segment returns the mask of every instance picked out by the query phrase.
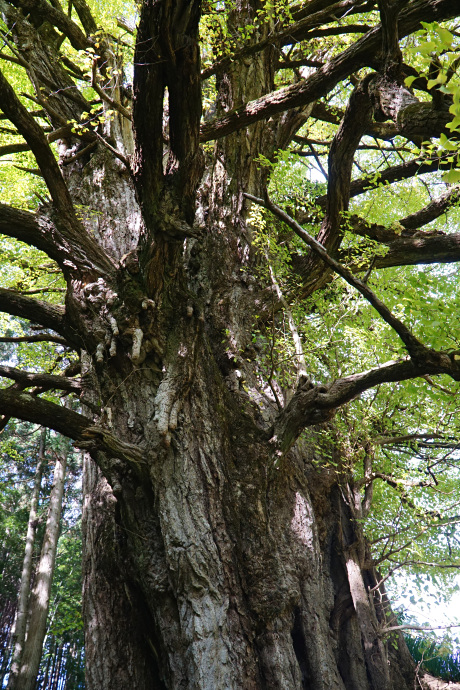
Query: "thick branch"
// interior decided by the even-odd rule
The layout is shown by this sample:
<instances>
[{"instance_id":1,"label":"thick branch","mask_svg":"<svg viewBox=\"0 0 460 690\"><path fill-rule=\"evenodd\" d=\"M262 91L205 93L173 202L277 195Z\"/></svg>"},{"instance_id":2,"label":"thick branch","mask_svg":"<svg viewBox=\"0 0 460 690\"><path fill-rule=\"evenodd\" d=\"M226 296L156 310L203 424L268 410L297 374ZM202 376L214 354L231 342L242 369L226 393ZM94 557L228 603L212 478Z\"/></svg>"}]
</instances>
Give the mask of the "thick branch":
<instances>
[{"instance_id":1,"label":"thick branch","mask_svg":"<svg viewBox=\"0 0 460 690\"><path fill-rule=\"evenodd\" d=\"M273 441L283 455L288 450L305 427L314 425L331 419L339 407L354 399L368 389L384 383L395 382L423 376L427 374L447 374L456 380L460 380L460 364L454 357L442 352L427 351L425 359L420 358L417 364L410 360L388 362L381 367L340 379L329 385L311 387L307 384L300 386L288 405L280 415L273 429Z\"/></svg>"},{"instance_id":2,"label":"thick branch","mask_svg":"<svg viewBox=\"0 0 460 690\"><path fill-rule=\"evenodd\" d=\"M385 256L381 257L377 257L374 263L374 268L387 268L395 266L413 265L439 263L451 263L460 261L460 234L444 235L427 235L425 236L416 236L408 238L400 238L395 240L389 244L389 250Z\"/></svg>"},{"instance_id":3,"label":"thick branch","mask_svg":"<svg viewBox=\"0 0 460 690\"><path fill-rule=\"evenodd\" d=\"M92 34L96 33L97 29L97 25L91 13L90 9L85 0L72 0L72 4L75 8L83 27L87 34Z\"/></svg>"},{"instance_id":4,"label":"thick branch","mask_svg":"<svg viewBox=\"0 0 460 690\"><path fill-rule=\"evenodd\" d=\"M440 196L429 204L418 211L400 220L399 223L407 230L411 230L416 229L434 220L440 216L460 200L460 187L456 186L450 188L445 194Z\"/></svg>"},{"instance_id":5,"label":"thick branch","mask_svg":"<svg viewBox=\"0 0 460 690\"><path fill-rule=\"evenodd\" d=\"M60 249L56 239L56 230L50 222L31 213L23 210L16 209L4 204L0 204L0 232L6 236L15 238L27 244L34 246L44 252L58 263L60 263L67 258Z\"/></svg>"},{"instance_id":6,"label":"thick branch","mask_svg":"<svg viewBox=\"0 0 460 690\"><path fill-rule=\"evenodd\" d=\"M380 14L382 30L382 50L385 62L383 71L387 74L393 73L398 71L402 62L402 54L399 46L398 33L398 15L399 9L398 4L392 0L378 0L378 5Z\"/></svg>"},{"instance_id":7,"label":"thick branch","mask_svg":"<svg viewBox=\"0 0 460 690\"><path fill-rule=\"evenodd\" d=\"M338 2L329 4L327 8L320 10L298 20L280 31L270 33L265 39L257 43L247 45L231 54L226 56L203 71L201 75L201 79L206 79L216 73L228 69L233 62L256 54L269 46L275 45L279 47L293 44L312 37L310 30L316 27L321 27L330 22L334 22L345 13L348 15L365 11L365 7L356 3L355 0L342 0ZM314 36L323 35L339 34L349 32L364 32L369 30L361 25L352 27L346 26L323 29L318 32L314 32Z\"/></svg>"},{"instance_id":8,"label":"thick branch","mask_svg":"<svg viewBox=\"0 0 460 690\"><path fill-rule=\"evenodd\" d=\"M143 3L138 32L135 55L134 96L132 116L136 142L136 150L133 162L134 176L143 212L152 226L174 235L174 225L184 224L193 225L195 210L195 193L203 171L203 159L199 146L200 124L202 106L201 93L199 36L200 3L196 0L185 4L177 0L172 0L165 9L162 3ZM164 173L163 154L163 98L166 87L168 89L169 107L169 142L170 150ZM178 222L171 222L172 211L169 191L175 199L173 203L180 206L174 209L174 215L179 215ZM161 193L167 190L160 201Z\"/></svg>"},{"instance_id":9,"label":"thick branch","mask_svg":"<svg viewBox=\"0 0 460 690\"><path fill-rule=\"evenodd\" d=\"M326 95L342 80L360 68L375 62L375 56L381 47L382 35L380 26L378 26L336 57L328 62L313 75L302 81L267 95L255 101L246 104L216 121L203 125L201 132L201 140L206 141L219 138L289 108L305 105ZM452 18L458 16L458 6L456 0L415 0L400 14L398 32L400 39L420 28L420 21L432 21Z\"/></svg>"},{"instance_id":10,"label":"thick branch","mask_svg":"<svg viewBox=\"0 0 460 690\"><path fill-rule=\"evenodd\" d=\"M388 227L377 223L370 223L356 214L347 217L347 227L355 234L373 239L390 246L393 242L407 237L421 239L432 237L437 239L446 238L445 233L429 232L425 233L416 231L422 226L431 222L443 214L452 206L457 203L460 195L460 188L454 187L448 191L448 192L413 214L399 220L397 224L397 230L392 226ZM404 238L401 238L401 233L404 233Z\"/></svg>"},{"instance_id":11,"label":"thick branch","mask_svg":"<svg viewBox=\"0 0 460 690\"><path fill-rule=\"evenodd\" d=\"M450 133L445 126L453 119L447 104L436 105L432 103L419 102L409 90L397 81L378 76L371 82L370 91L374 105L374 116L377 121L392 119L401 135L409 139L420 136L425 138L438 137L444 131L448 136Z\"/></svg>"},{"instance_id":12,"label":"thick branch","mask_svg":"<svg viewBox=\"0 0 460 690\"><path fill-rule=\"evenodd\" d=\"M5 415L12 416L52 429L66 436L78 441L84 439L83 433L91 424L89 419L67 408L32 395L9 388L0 390L0 413Z\"/></svg>"},{"instance_id":13,"label":"thick branch","mask_svg":"<svg viewBox=\"0 0 460 690\"><path fill-rule=\"evenodd\" d=\"M9 378L19 383L24 387L37 386L44 390L49 390L54 389L59 390L63 390L71 392L80 392L81 388L81 381L61 376L42 373L35 373L23 371L13 367L3 366L0 365L0 377Z\"/></svg>"},{"instance_id":14,"label":"thick branch","mask_svg":"<svg viewBox=\"0 0 460 690\"><path fill-rule=\"evenodd\" d=\"M67 238L72 245L71 251L73 263L81 269L88 270L97 270L103 273L110 273L114 270L112 264L107 256L85 230L75 214L70 195L56 160L43 131L17 97L13 89L0 72L0 101L4 112L24 137L34 154L49 190L57 212L56 217L56 222L62 235Z\"/></svg>"},{"instance_id":15,"label":"thick branch","mask_svg":"<svg viewBox=\"0 0 460 690\"><path fill-rule=\"evenodd\" d=\"M14 91L0 71L0 100L3 111L24 137L34 154L54 202L59 211L63 212L70 220L74 216L71 198L61 174L59 167L43 131L19 100Z\"/></svg>"},{"instance_id":16,"label":"thick branch","mask_svg":"<svg viewBox=\"0 0 460 690\"><path fill-rule=\"evenodd\" d=\"M450 169L452 163L448 160L451 156L448 153L441 156L426 157L414 159L396 166L392 166L381 172L354 180L350 183L350 199L372 189L404 180L426 173L435 172L439 169ZM315 199L315 204L323 208L326 207L327 199L327 195L323 195ZM298 217L301 223L302 218Z\"/></svg>"},{"instance_id":17,"label":"thick branch","mask_svg":"<svg viewBox=\"0 0 460 690\"><path fill-rule=\"evenodd\" d=\"M94 42L87 38L76 23L71 20L62 10L44 0L16 0L11 3L21 9L26 16L31 13L36 17L40 17L43 22L47 21L64 33L68 38L75 49L80 50L84 50Z\"/></svg>"},{"instance_id":18,"label":"thick branch","mask_svg":"<svg viewBox=\"0 0 460 690\"><path fill-rule=\"evenodd\" d=\"M346 220L347 228L355 234L373 239L388 246L388 251L385 256L377 256L373 262L373 266L377 268L386 268L394 266L439 263L450 263L460 261L460 234L447 234L443 232L431 231L425 232L416 230L431 222L443 214L452 206L458 203L460 192L458 187L455 187L418 211L398 221L397 228L368 222L356 215L348 216Z\"/></svg>"},{"instance_id":19,"label":"thick branch","mask_svg":"<svg viewBox=\"0 0 460 690\"><path fill-rule=\"evenodd\" d=\"M143 451L136 446L121 441L108 431L101 428L92 426L91 421L82 415L67 408L13 388L0 389L0 414L7 416L13 416L52 429L73 440L83 447L91 444L91 451L96 455L99 450L105 452L110 457L117 457L139 465L143 462Z\"/></svg>"},{"instance_id":20,"label":"thick branch","mask_svg":"<svg viewBox=\"0 0 460 690\"><path fill-rule=\"evenodd\" d=\"M327 105L322 102L318 102L314 104L312 111L312 117L320 121L329 123L339 125L344 115L344 111L337 107L332 107ZM390 140L399 134L399 130L393 122L370 122L366 128L364 134L377 139Z\"/></svg>"},{"instance_id":21,"label":"thick branch","mask_svg":"<svg viewBox=\"0 0 460 690\"><path fill-rule=\"evenodd\" d=\"M64 307L50 304L44 301L24 296L13 290L0 288L0 310L12 315L30 320L31 322L40 324L42 327L53 330L61 335L69 342L78 347L82 345L79 338L75 332L66 325L65 320L65 311Z\"/></svg>"},{"instance_id":22,"label":"thick branch","mask_svg":"<svg viewBox=\"0 0 460 690\"><path fill-rule=\"evenodd\" d=\"M350 194L351 175L354 157L361 138L370 120L371 112L371 105L367 90L370 77L366 77L354 90L350 98L341 123L334 137L330 150L328 160L328 186L326 208L326 214L322 223L318 237L319 243L327 248L328 252L333 254L340 245L343 233L341 226L341 214L348 209ZM308 271L313 279L315 272L316 257L311 260L312 265Z\"/></svg>"}]
</instances>

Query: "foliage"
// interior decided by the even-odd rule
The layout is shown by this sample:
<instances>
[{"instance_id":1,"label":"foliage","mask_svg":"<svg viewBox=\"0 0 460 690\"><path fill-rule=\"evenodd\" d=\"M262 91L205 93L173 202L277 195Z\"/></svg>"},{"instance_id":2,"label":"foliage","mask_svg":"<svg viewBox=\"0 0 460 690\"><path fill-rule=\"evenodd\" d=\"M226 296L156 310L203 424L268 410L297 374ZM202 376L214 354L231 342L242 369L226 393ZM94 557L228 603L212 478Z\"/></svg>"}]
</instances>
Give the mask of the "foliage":
<instances>
[{"instance_id":1,"label":"foliage","mask_svg":"<svg viewBox=\"0 0 460 690\"><path fill-rule=\"evenodd\" d=\"M420 663L423 669L435 676L450 682L460 682L460 653L458 649L453 648L448 637L443 641L437 641L426 637L418 636L406 635L405 638L410 652L416 662Z\"/></svg>"},{"instance_id":2,"label":"foliage","mask_svg":"<svg viewBox=\"0 0 460 690\"><path fill-rule=\"evenodd\" d=\"M84 687L84 675L83 638L81 612L81 539L79 518L81 497L79 458L69 448L68 441L55 435L50 435L46 443L49 461L45 469L39 506L37 531L34 547L34 561L39 558L51 485L50 471L54 464L54 455L65 452L69 454L65 505L63 514L57 561L53 582L48 627L39 680L44 690L49 687L51 666L56 662L56 653L61 657L60 677L65 678L68 685L76 690ZM2 556L0 574L0 601L4 608L10 601L15 607L24 554L24 542L29 514L29 505L34 479L38 447L39 432L31 425L17 423L14 427L10 426L2 438L0 448L0 552ZM9 647L3 647L0 651L0 668L10 653ZM3 639L7 640L10 631L6 628L1 631Z\"/></svg>"}]
</instances>

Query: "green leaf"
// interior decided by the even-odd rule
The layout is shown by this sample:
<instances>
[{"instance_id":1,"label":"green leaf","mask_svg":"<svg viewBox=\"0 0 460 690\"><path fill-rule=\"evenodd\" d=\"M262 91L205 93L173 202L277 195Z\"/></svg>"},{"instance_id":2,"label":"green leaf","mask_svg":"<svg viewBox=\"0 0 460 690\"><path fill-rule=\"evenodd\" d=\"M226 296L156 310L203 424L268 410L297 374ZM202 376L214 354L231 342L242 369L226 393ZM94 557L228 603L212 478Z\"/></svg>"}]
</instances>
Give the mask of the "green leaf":
<instances>
[{"instance_id":1,"label":"green leaf","mask_svg":"<svg viewBox=\"0 0 460 690\"><path fill-rule=\"evenodd\" d=\"M444 182L451 183L451 184L456 183L460 181L460 170L458 169L453 169L443 174L442 178Z\"/></svg>"}]
</instances>

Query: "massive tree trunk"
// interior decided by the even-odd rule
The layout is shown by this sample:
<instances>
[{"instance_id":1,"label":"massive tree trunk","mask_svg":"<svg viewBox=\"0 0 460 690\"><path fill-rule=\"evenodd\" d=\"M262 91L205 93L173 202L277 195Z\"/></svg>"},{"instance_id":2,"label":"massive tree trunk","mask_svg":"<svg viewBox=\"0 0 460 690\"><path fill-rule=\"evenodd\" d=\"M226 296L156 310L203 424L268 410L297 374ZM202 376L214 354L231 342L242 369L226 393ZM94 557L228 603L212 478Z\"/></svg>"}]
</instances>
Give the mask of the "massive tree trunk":
<instances>
[{"instance_id":1,"label":"massive tree trunk","mask_svg":"<svg viewBox=\"0 0 460 690\"><path fill-rule=\"evenodd\" d=\"M108 358L106 344L101 362L87 357L87 378L96 383L105 427L141 451L139 458L122 463L99 451L97 457L105 479L89 459L86 468L84 600L88 688L122 688L292 688L374 690L413 688L412 663L395 651L390 654L379 634L387 618L366 591L377 582L372 567L364 568L365 544L336 483L336 476L312 463L315 436L279 459L270 432L278 411L273 401L260 393L251 342L258 299L251 271L255 260L243 191L260 196L267 176L255 161L259 154L269 157L309 115L309 107L279 119L270 129L263 122L216 143L208 161L197 210L198 238L194 230L184 239L190 218L178 194L184 178L173 168L182 151L171 157L164 189L158 194L143 169L151 170L144 156L158 156L158 148L138 153L139 197L145 225L140 237L156 237L151 245L124 257L124 281L131 281L131 295L113 313L122 336ZM264 53L248 65L217 76L219 108L227 111L272 89L271 56ZM91 299L96 310L102 312L110 302L99 284ZM136 202L124 191L124 218L140 214ZM241 5L233 18L236 23L248 24L252 8ZM75 186L89 190L94 157ZM113 174L105 168L99 178L108 182L99 192L106 199ZM119 317L129 300L130 314ZM100 207L96 198L89 205Z\"/></svg>"},{"instance_id":2,"label":"massive tree trunk","mask_svg":"<svg viewBox=\"0 0 460 690\"><path fill-rule=\"evenodd\" d=\"M402 339L412 357L326 385L314 385L302 370L286 395L263 379L252 340L256 314L268 316L283 303L275 289L259 284L247 197L262 201L268 172L256 160L260 154L268 159L288 142L310 113L315 99L364 62L361 52L332 61L327 85L300 86L293 102L289 90L271 111L264 96L272 91L276 53L268 40L269 20L256 38L265 46L248 60L221 65L216 74L217 114L229 133L204 153L199 149L201 108L197 2L144 3L135 58L133 139L119 83L101 68L105 106L117 104L114 120L79 141L68 128L60 137L61 173L36 124L3 80L0 84L5 113L24 135L41 168L54 203L42 206L37 218L23 212L1 214L4 232L36 245L60 264L68 284L65 309L0 292L0 307L52 328L81 352L83 416L16 390L1 391L0 411L43 423L70 436L87 450L84 486L84 611L86 634L87 685L89 690L205 689L413 690L413 668L402 638L384 636L392 617L364 539L361 522L366 506L336 445L317 451L317 438L329 425L336 409L371 386L419 375L445 373L459 379L459 364L453 356L425 348L350 272L342 275L362 292ZM341 239L340 214L348 205L352 156L370 120L371 98L363 86L357 89L331 150L331 185L320 239L336 255ZM88 105L80 94L68 95L68 74L50 63L55 34L48 35L46 51L26 20L6 3L3 11L18 44L27 37L43 87L43 103L56 129L69 114L79 118ZM93 44L53 5L51 20L76 46ZM228 26L234 33L255 19L256 5L237 2ZM319 284L330 274L312 253L302 276ZM87 34L95 31L81 1L73 1ZM237 122L247 102L254 102L247 128L226 121ZM103 39L95 67L113 59ZM72 381L48 377L47 384L72 390ZM335 457L334 472L324 460L326 451ZM411 31L414 21L409 14L401 31ZM41 5L37 3L33 22L40 26ZM211 139L208 125L201 138ZM445 2L448 17L455 11Z\"/></svg>"}]
</instances>

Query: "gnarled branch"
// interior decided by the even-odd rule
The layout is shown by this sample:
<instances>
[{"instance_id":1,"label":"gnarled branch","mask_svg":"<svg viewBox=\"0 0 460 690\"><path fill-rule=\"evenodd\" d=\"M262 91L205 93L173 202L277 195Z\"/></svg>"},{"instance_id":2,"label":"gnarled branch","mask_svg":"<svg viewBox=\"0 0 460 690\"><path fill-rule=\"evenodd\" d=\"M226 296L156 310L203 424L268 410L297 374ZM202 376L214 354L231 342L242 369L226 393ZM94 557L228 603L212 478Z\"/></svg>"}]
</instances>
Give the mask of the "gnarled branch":
<instances>
[{"instance_id":1,"label":"gnarled branch","mask_svg":"<svg viewBox=\"0 0 460 690\"><path fill-rule=\"evenodd\" d=\"M272 441L280 454L284 454L293 444L304 428L330 420L339 407L354 399L367 390L383 383L397 382L430 374L448 374L455 380L460 381L460 363L455 357L441 352L427 351L425 359L420 358L416 364L411 360L391 361L377 368L336 380L328 385L312 386L308 383L300 386L289 403L280 414L272 430Z\"/></svg>"},{"instance_id":2,"label":"gnarled branch","mask_svg":"<svg viewBox=\"0 0 460 690\"><path fill-rule=\"evenodd\" d=\"M91 425L91 421L82 415L67 408L48 401L28 393L9 388L0 390L0 414L16 417L54 430L77 441L83 439L83 432Z\"/></svg>"},{"instance_id":3,"label":"gnarled branch","mask_svg":"<svg viewBox=\"0 0 460 690\"><path fill-rule=\"evenodd\" d=\"M246 104L219 119L204 125L201 130L201 138L202 142L219 138L287 109L304 105L321 98L332 90L340 81L359 69L367 65L379 66L375 64L375 55L381 47L382 33L380 26L377 26L339 55L331 60L309 77L297 83L266 95L259 99ZM400 39L418 29L422 20L427 22L452 18L458 15L456 3L451 0L416 0L400 13L398 31Z\"/></svg>"},{"instance_id":4,"label":"gnarled branch","mask_svg":"<svg viewBox=\"0 0 460 690\"><path fill-rule=\"evenodd\" d=\"M74 392L80 392L82 383L78 380L50 374L35 372L28 372L12 367L4 366L0 365L0 376L11 379L19 383L24 387L37 386L44 390L49 390L53 389Z\"/></svg>"},{"instance_id":5,"label":"gnarled branch","mask_svg":"<svg viewBox=\"0 0 460 690\"><path fill-rule=\"evenodd\" d=\"M60 334L67 341L78 347L82 346L79 336L65 323L65 311L64 307L50 304L44 301L24 296L13 290L0 288L0 310L9 314L30 320L31 322L40 324L42 327L53 330Z\"/></svg>"}]
</instances>

